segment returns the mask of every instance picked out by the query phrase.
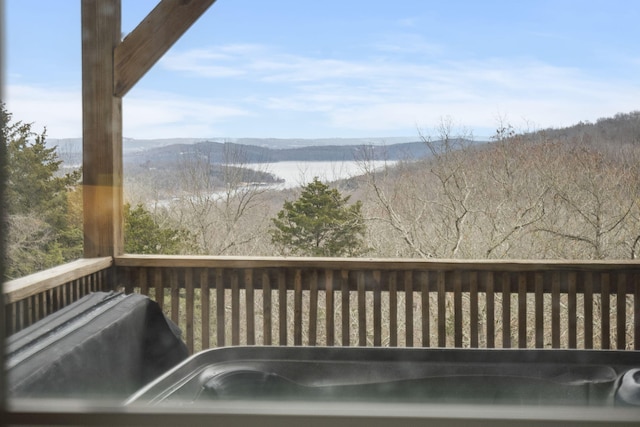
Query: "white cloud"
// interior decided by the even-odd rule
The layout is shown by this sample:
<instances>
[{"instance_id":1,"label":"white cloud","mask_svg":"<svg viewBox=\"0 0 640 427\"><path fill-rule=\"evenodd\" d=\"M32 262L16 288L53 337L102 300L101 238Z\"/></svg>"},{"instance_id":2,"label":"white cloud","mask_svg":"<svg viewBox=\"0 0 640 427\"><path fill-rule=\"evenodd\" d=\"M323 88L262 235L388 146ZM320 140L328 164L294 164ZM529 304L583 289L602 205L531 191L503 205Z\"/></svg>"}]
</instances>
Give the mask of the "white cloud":
<instances>
[{"instance_id":1,"label":"white cloud","mask_svg":"<svg viewBox=\"0 0 640 427\"><path fill-rule=\"evenodd\" d=\"M8 84L6 88L6 103L8 111L13 114L13 119L35 124L33 130L37 132L46 127L48 137L55 138L80 137L82 133L82 105L80 88L56 88L28 85L16 85Z\"/></svg>"},{"instance_id":2,"label":"white cloud","mask_svg":"<svg viewBox=\"0 0 640 427\"><path fill-rule=\"evenodd\" d=\"M162 92L141 91L124 98L123 106L123 120L124 134L128 137L144 139L155 138L186 137L204 137L217 136L219 124L228 119L250 115L250 112L236 107L222 106L213 100L188 98L177 94Z\"/></svg>"},{"instance_id":3,"label":"white cloud","mask_svg":"<svg viewBox=\"0 0 640 427\"><path fill-rule=\"evenodd\" d=\"M230 118L246 116L251 112L235 107L222 106L212 100L188 98L171 93L156 91L136 91L123 99L123 133L125 137L140 138L203 137L216 135L216 126ZM7 90L7 110L13 114L13 119L34 123L34 131L39 132L46 127L48 137L55 139L82 137L82 102L80 89L73 89L29 86L25 85L8 85Z\"/></svg>"},{"instance_id":4,"label":"white cloud","mask_svg":"<svg viewBox=\"0 0 640 427\"><path fill-rule=\"evenodd\" d=\"M228 45L217 48L199 48L181 52L176 52L170 51L160 60L159 65L169 70L182 72L203 77L212 78L241 76L247 73L245 69L237 66L233 63L240 57L247 57L258 51L262 50L261 46L246 44L236 44L232 45Z\"/></svg>"},{"instance_id":5,"label":"white cloud","mask_svg":"<svg viewBox=\"0 0 640 427\"><path fill-rule=\"evenodd\" d=\"M414 134L416 127L431 127L440 117L450 116L470 128L492 128L498 112L535 122L539 127L557 127L638 109L637 102L640 97L640 85L635 81L611 78L605 80L580 69L560 66L524 58L494 58L483 60L424 60L416 62L381 55L351 59L315 57L311 55L295 55L257 44L235 44L170 53L160 62L165 71L187 75L181 80L197 86L192 95L181 95L164 91L135 89L124 99L124 132L126 137L143 138L170 137L204 137L224 134L230 136L245 136L248 125L253 135L272 136L275 129L292 126L292 119L312 117L313 125L295 122L311 137L321 134L374 136L378 132L400 135ZM51 137L61 138L79 136L81 132L81 100L79 88L59 88L10 85L8 89L8 106L17 118L47 126Z\"/></svg>"}]
</instances>

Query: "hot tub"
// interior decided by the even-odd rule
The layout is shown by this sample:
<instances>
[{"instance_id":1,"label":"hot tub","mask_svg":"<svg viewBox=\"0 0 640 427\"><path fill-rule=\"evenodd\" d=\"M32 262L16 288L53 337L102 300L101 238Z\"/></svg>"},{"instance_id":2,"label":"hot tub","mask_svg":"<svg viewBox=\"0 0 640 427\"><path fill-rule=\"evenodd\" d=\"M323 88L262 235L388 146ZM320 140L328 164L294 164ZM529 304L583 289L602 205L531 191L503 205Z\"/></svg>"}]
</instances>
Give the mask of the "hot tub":
<instances>
[{"instance_id":1,"label":"hot tub","mask_svg":"<svg viewBox=\"0 0 640 427\"><path fill-rule=\"evenodd\" d=\"M128 400L128 404L201 404L213 401L250 400L412 403L432 403L577 406L640 406L640 352L626 351L470 349L282 347L230 347L203 351L193 356L137 392Z\"/></svg>"}]
</instances>

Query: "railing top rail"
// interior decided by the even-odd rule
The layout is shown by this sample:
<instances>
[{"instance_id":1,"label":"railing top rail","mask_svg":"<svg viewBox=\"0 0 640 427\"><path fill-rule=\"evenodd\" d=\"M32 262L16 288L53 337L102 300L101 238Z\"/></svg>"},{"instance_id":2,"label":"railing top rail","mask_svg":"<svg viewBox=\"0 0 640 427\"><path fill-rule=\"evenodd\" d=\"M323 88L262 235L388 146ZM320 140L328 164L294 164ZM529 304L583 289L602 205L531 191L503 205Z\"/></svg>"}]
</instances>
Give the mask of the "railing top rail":
<instances>
[{"instance_id":1,"label":"railing top rail","mask_svg":"<svg viewBox=\"0 0 640 427\"><path fill-rule=\"evenodd\" d=\"M607 270L640 270L640 260L600 260L596 261L582 260L499 260L408 259L346 258L292 257L182 256L154 255L126 255L115 257L115 265L119 267L165 267L188 268L319 268L341 270L360 270L364 269L381 270L433 270L504 271L520 272L554 270L588 271Z\"/></svg>"},{"instance_id":2,"label":"railing top rail","mask_svg":"<svg viewBox=\"0 0 640 427\"><path fill-rule=\"evenodd\" d=\"M4 283L3 288L6 303L10 303L21 300L69 282L111 267L114 260L110 257L81 259L62 265L13 280Z\"/></svg>"}]
</instances>

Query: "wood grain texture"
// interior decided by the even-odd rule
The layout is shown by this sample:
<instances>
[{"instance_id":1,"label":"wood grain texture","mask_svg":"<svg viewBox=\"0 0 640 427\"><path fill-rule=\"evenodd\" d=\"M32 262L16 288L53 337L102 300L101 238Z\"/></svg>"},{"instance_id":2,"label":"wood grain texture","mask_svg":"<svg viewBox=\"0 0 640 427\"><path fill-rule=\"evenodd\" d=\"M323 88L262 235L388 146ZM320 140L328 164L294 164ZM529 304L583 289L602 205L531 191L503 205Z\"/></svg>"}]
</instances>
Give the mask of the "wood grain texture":
<instances>
[{"instance_id":1,"label":"wood grain texture","mask_svg":"<svg viewBox=\"0 0 640 427\"><path fill-rule=\"evenodd\" d=\"M82 91L83 143L83 202L84 224L84 254L86 258L120 255L124 252L123 227L123 196L122 185L123 181L122 128L122 99L113 95L113 52L119 42L121 29L121 15L120 0L107 0L101 1L83 0L81 4L82 40Z\"/></svg>"},{"instance_id":2,"label":"wood grain texture","mask_svg":"<svg viewBox=\"0 0 640 427\"><path fill-rule=\"evenodd\" d=\"M10 303L15 302L60 286L64 284L81 278L111 267L113 265L112 258L108 257L84 259L75 261L24 277L6 282L3 284L5 303Z\"/></svg>"},{"instance_id":3,"label":"wood grain texture","mask_svg":"<svg viewBox=\"0 0 640 427\"><path fill-rule=\"evenodd\" d=\"M113 94L118 97L123 97L140 79L170 48L207 9L216 1L214 0L162 0L144 19L116 48L114 54L114 61L115 77L113 81Z\"/></svg>"},{"instance_id":4,"label":"wood grain texture","mask_svg":"<svg viewBox=\"0 0 640 427\"><path fill-rule=\"evenodd\" d=\"M189 348L200 348L195 331L202 330L202 348L209 348L209 332L217 328L218 339L213 345L269 344L274 340L269 336L277 317L280 345L336 345L413 346L420 337L422 345L488 347L612 348L624 349L638 346L640 275L635 262L621 262L613 269L608 265L601 271L585 270L570 263L561 264L556 270L525 271L517 274L495 262L493 270L446 270L447 263L415 263L417 270L393 270L395 262L374 264L374 269L333 269L334 263L350 263L345 259L285 259L288 267L282 267L280 258L249 259L242 268L238 258L198 257L194 268L193 257L126 257L109 258L81 260L6 284L10 302L7 306L9 328L18 330L80 298L93 288L103 290L107 275L116 275L120 288L148 294L160 304L171 318L185 327ZM264 319L261 324L259 303L262 299ZM261 325L265 328L264 339L258 337ZM326 331L320 326L325 315ZM207 313L200 315L198 305Z\"/></svg>"}]
</instances>

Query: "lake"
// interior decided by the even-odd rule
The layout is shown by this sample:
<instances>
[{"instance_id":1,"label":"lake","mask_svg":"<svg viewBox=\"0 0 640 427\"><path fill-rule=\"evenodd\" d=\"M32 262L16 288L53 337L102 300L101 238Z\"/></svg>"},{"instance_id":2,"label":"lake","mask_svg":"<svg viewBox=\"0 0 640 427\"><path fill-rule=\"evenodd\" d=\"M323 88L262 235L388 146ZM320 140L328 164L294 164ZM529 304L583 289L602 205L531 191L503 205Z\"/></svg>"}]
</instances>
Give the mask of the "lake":
<instances>
[{"instance_id":1,"label":"lake","mask_svg":"<svg viewBox=\"0 0 640 427\"><path fill-rule=\"evenodd\" d=\"M280 189L291 188L307 184L317 177L324 182L328 182L342 179L346 179L363 174L362 165L360 162L352 161L342 161L338 162L328 161L282 161L284 162L249 164L245 164L244 167L273 174L286 182L272 187ZM385 165L391 166L395 164L395 161L372 161L370 166L376 169L381 169Z\"/></svg>"},{"instance_id":2,"label":"lake","mask_svg":"<svg viewBox=\"0 0 640 427\"><path fill-rule=\"evenodd\" d=\"M345 179L364 174L361 163L354 161L342 161L338 162L326 161L282 161L284 162L243 164L237 166L263 172L267 172L273 174L284 181L283 183L275 184L260 185L261 188L278 190L282 190L302 186L312 181L314 177L318 177L324 183L341 179ZM369 167L375 170L382 169L385 165L393 166L397 161L371 161ZM173 203L179 202L179 198L174 198L154 201L154 205L167 207ZM249 183L236 189L236 191L245 191L253 186L257 183ZM210 193L216 198L225 196L224 191Z\"/></svg>"}]
</instances>

